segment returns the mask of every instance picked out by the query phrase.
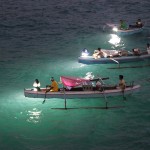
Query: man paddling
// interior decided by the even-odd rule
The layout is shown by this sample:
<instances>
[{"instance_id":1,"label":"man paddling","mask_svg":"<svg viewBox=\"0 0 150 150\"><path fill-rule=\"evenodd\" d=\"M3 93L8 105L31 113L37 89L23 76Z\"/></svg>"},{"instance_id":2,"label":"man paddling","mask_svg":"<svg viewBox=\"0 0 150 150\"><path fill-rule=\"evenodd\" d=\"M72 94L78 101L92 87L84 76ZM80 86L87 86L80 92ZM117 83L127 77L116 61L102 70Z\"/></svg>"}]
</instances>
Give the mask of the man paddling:
<instances>
[{"instance_id":1,"label":"man paddling","mask_svg":"<svg viewBox=\"0 0 150 150\"><path fill-rule=\"evenodd\" d=\"M47 85L46 88L49 87L51 89L47 89L46 92L50 92L48 91L53 92L58 92L58 84L54 79L54 77L51 77L51 83L52 81L51 85Z\"/></svg>"},{"instance_id":2,"label":"man paddling","mask_svg":"<svg viewBox=\"0 0 150 150\"><path fill-rule=\"evenodd\" d=\"M44 104L46 100L46 93L50 91L51 92L58 92L58 88L59 90L58 85L58 84L54 79L54 77L51 77L51 83L52 81L51 85L46 85L46 88L45 95L44 99L42 103ZM47 88L48 88L48 89L47 90Z\"/></svg>"}]
</instances>

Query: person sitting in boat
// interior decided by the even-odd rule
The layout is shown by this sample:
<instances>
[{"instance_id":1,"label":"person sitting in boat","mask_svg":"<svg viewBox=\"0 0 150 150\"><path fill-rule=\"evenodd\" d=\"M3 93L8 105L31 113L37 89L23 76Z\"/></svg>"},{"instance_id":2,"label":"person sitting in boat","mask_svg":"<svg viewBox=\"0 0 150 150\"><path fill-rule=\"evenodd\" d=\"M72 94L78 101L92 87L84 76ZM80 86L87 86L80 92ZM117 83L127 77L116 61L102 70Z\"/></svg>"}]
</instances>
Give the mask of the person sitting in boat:
<instances>
[{"instance_id":1,"label":"person sitting in boat","mask_svg":"<svg viewBox=\"0 0 150 150\"><path fill-rule=\"evenodd\" d=\"M58 89L58 84L54 79L54 77L51 77L51 85L46 85L46 89L47 88L49 87L50 88L45 91L48 92L50 91L51 92L57 92L59 88Z\"/></svg>"},{"instance_id":2,"label":"person sitting in boat","mask_svg":"<svg viewBox=\"0 0 150 150\"><path fill-rule=\"evenodd\" d=\"M143 27L143 23L142 23L141 19L138 19L136 23L136 27L138 28L142 28Z\"/></svg>"},{"instance_id":3,"label":"person sitting in boat","mask_svg":"<svg viewBox=\"0 0 150 150\"><path fill-rule=\"evenodd\" d=\"M109 56L108 57L108 58L117 57L121 57L123 53L121 52L123 51L118 50L120 51L117 51Z\"/></svg>"},{"instance_id":4,"label":"person sitting in boat","mask_svg":"<svg viewBox=\"0 0 150 150\"><path fill-rule=\"evenodd\" d=\"M96 90L100 90L102 85L100 81L97 81L96 84Z\"/></svg>"},{"instance_id":5,"label":"person sitting in boat","mask_svg":"<svg viewBox=\"0 0 150 150\"><path fill-rule=\"evenodd\" d=\"M148 42L147 44L147 51L149 55L150 53L150 44Z\"/></svg>"},{"instance_id":6,"label":"person sitting in boat","mask_svg":"<svg viewBox=\"0 0 150 150\"><path fill-rule=\"evenodd\" d=\"M122 30L127 30L128 28L126 22L122 20L120 20L120 24L119 29Z\"/></svg>"},{"instance_id":7,"label":"person sitting in boat","mask_svg":"<svg viewBox=\"0 0 150 150\"><path fill-rule=\"evenodd\" d=\"M140 54L140 50L137 48L133 48L135 49L132 49L133 54L137 56L141 55Z\"/></svg>"},{"instance_id":8,"label":"person sitting in boat","mask_svg":"<svg viewBox=\"0 0 150 150\"><path fill-rule=\"evenodd\" d=\"M98 50L95 50L93 56L95 59L102 58L104 57L103 52L100 47L99 49L98 47Z\"/></svg>"},{"instance_id":9,"label":"person sitting in boat","mask_svg":"<svg viewBox=\"0 0 150 150\"><path fill-rule=\"evenodd\" d=\"M136 25L129 25L130 28L142 28L143 27L143 23L142 23L141 19L138 19L135 24Z\"/></svg>"},{"instance_id":10,"label":"person sitting in boat","mask_svg":"<svg viewBox=\"0 0 150 150\"><path fill-rule=\"evenodd\" d=\"M34 91L40 91L41 90L40 87L40 83L38 79L35 79L34 84L33 82Z\"/></svg>"}]
</instances>

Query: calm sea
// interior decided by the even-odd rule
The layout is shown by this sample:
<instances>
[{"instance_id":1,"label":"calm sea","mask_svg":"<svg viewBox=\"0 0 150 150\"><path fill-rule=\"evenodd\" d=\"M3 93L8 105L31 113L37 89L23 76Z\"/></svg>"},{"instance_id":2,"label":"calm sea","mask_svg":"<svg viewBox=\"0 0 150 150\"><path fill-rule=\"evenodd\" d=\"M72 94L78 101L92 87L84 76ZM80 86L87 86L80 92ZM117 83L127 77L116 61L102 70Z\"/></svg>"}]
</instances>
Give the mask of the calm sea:
<instances>
[{"instance_id":1,"label":"calm sea","mask_svg":"<svg viewBox=\"0 0 150 150\"><path fill-rule=\"evenodd\" d=\"M128 150L150 150L150 108L150 67L143 66L150 64L149 60L133 63L121 64L121 66L135 66L139 65L143 67L139 68L113 69L107 69L118 65L116 64L92 65L85 65L78 63L78 58L83 48L87 48L91 53L99 47L107 49L121 49L130 50L137 47L142 50L146 50L146 45L150 40L150 0L132 0L128 1L108 0L56 0L52 1L44 0L0 0L0 150ZM103 109L105 105L105 99L101 98L91 99L93 98L70 100L67 101L68 110L52 109L53 108L64 108L64 100L56 99L48 99L42 104L43 99L24 98L24 88L28 88L32 87L33 82L37 77L40 81L42 87L50 83L50 77L54 77L58 82L61 75L84 77L87 72L92 72L95 76L108 77L110 78L108 82L118 84L118 75L123 74L127 83L134 81L142 87L139 92L128 96L126 101L122 101L122 97L108 97L108 103L109 109ZM124 19L128 22L134 22L140 17L146 26L142 33L130 36L122 37L118 37L117 41L113 41L111 34L103 30L105 23L118 23L120 19ZM99 107L99 109L94 109L94 107Z\"/></svg>"}]
</instances>

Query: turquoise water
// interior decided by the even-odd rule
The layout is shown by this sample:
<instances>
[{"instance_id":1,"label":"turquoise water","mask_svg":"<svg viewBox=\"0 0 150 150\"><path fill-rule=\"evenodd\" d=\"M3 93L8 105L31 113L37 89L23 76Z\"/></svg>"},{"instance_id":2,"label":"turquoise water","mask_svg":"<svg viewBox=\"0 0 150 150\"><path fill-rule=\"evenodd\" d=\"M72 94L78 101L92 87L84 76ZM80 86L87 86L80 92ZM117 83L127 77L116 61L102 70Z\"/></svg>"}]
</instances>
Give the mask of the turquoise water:
<instances>
[{"instance_id":1,"label":"turquoise water","mask_svg":"<svg viewBox=\"0 0 150 150\"><path fill-rule=\"evenodd\" d=\"M150 92L149 94L150 85L149 78L150 67L144 67L145 65L150 64L149 60L138 62L123 64L120 66L144 66L140 68L114 69L107 69L111 67L117 67L117 64L91 65L87 65L79 64L77 59L80 55L81 50L86 47L91 53L98 47L109 49L125 49L130 50L135 47L145 50L147 42L150 42L149 17L150 10L149 6L150 2L146 0L141 1L133 0L129 2L100 0L102 1L84 0L68 1L43 1L15 1L9 0L7 1L1 0L0 11L0 106L0 149L3 150L60 150L101 150L122 150L126 149L131 150L148 150L150 147L150 124L149 119L150 113L149 109L150 105ZM67 101L68 110L58 109L54 108L64 108L64 100L56 99L47 99L43 105L43 99L24 98L24 88L28 88L32 87L33 82L37 77L43 87L50 82L50 77L53 75L58 82L61 75L83 77L87 72L92 72L95 76L108 77L111 79L105 82L118 84L118 74L123 74L127 83L134 80L136 84L141 84L141 90L137 93L127 96L127 101L123 101L121 97L108 97L108 103L109 109L105 110L105 99L101 98L91 99L93 98L70 100ZM110 43L112 36L107 32L102 30L105 23L112 23L124 18L128 21L133 22L139 17L145 22L145 28L142 33L125 37L120 37L120 42L116 43Z\"/></svg>"}]
</instances>

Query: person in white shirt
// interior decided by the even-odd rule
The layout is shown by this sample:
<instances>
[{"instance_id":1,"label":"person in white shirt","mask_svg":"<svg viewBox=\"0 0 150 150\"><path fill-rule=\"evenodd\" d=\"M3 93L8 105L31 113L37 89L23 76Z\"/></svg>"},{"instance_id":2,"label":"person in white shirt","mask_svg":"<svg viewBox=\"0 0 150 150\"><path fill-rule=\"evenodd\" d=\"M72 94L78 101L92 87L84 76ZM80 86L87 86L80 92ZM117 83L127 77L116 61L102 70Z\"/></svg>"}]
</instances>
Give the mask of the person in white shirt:
<instances>
[{"instance_id":1,"label":"person in white shirt","mask_svg":"<svg viewBox=\"0 0 150 150\"><path fill-rule=\"evenodd\" d=\"M38 79L35 79L34 84L33 82L34 91L40 91L40 83Z\"/></svg>"}]
</instances>

